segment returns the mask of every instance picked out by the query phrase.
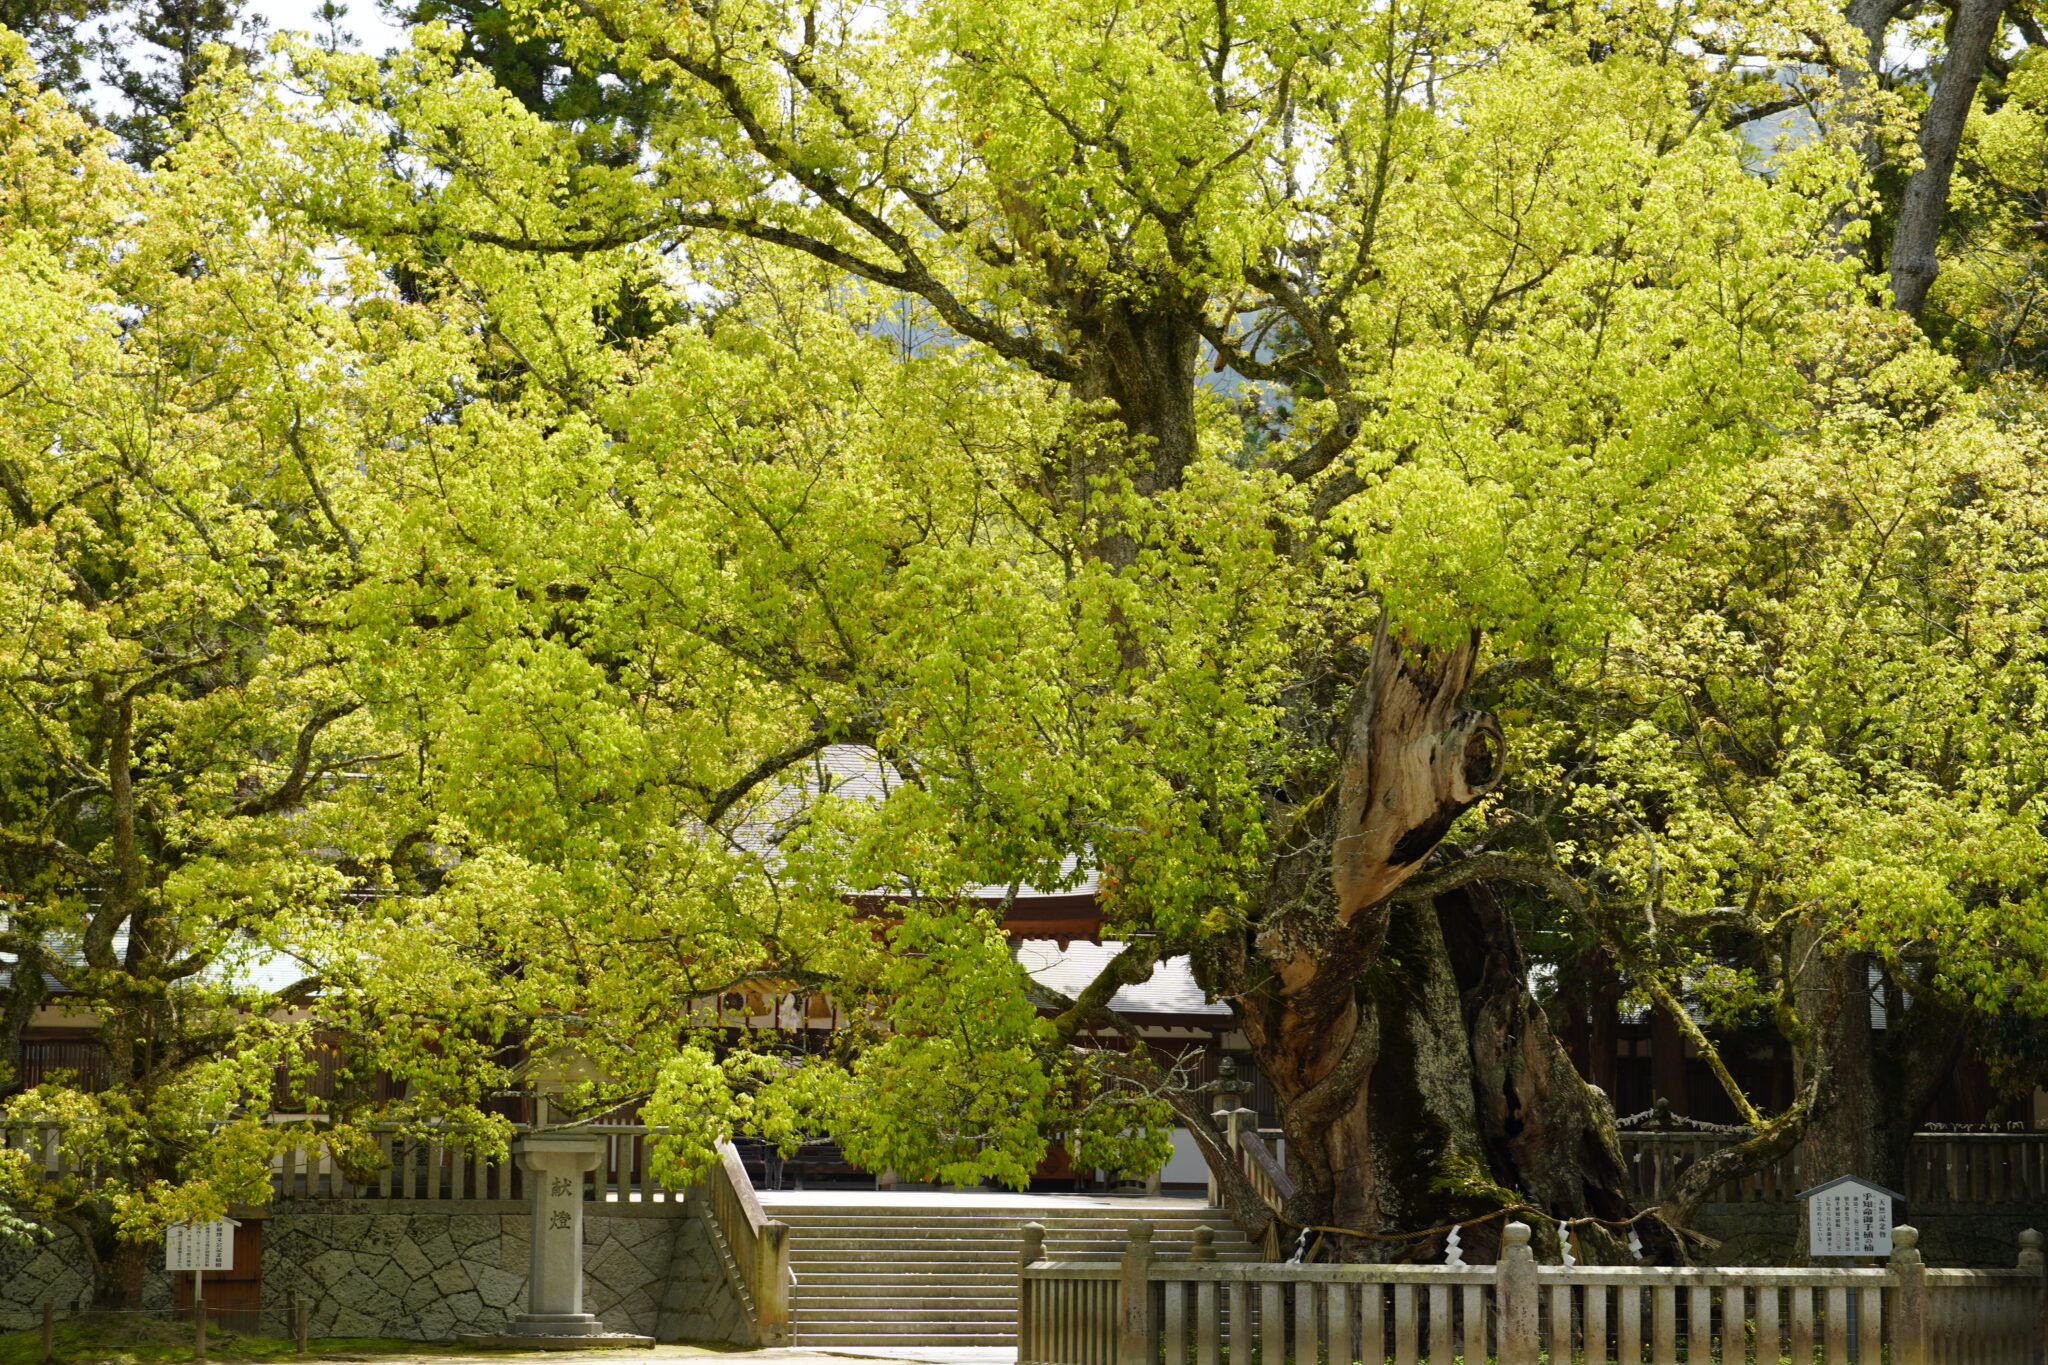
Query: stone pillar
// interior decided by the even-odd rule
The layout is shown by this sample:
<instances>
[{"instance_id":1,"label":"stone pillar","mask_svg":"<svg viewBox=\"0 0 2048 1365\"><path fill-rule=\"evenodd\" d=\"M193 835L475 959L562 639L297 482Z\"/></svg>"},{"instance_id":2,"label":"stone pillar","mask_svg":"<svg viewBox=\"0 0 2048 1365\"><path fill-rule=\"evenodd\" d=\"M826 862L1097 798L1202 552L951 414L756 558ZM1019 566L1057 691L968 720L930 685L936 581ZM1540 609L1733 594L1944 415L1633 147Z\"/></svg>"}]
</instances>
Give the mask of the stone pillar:
<instances>
[{"instance_id":1,"label":"stone pillar","mask_svg":"<svg viewBox=\"0 0 2048 1365\"><path fill-rule=\"evenodd\" d=\"M1121 1263L1119 1278L1116 1365L1147 1365L1158 1358L1157 1344L1153 1340L1150 1308L1149 1269L1155 1255L1151 1242L1153 1227L1148 1220L1135 1220L1129 1224L1127 1248Z\"/></svg>"},{"instance_id":2,"label":"stone pillar","mask_svg":"<svg viewBox=\"0 0 2048 1365\"><path fill-rule=\"evenodd\" d=\"M512 1333L527 1336L582 1336L602 1334L605 1329L596 1317L583 1311L582 1231L584 1175L596 1168L602 1156L601 1139L575 1134L529 1136L516 1143L515 1155L527 1175L532 1212L528 1311L513 1317Z\"/></svg>"},{"instance_id":3,"label":"stone pillar","mask_svg":"<svg viewBox=\"0 0 2048 1365\"><path fill-rule=\"evenodd\" d=\"M1919 1234L1913 1226L1901 1225L1892 1229L1893 1248L1889 1265L1897 1281L1890 1310L1893 1341L1891 1357L1894 1365L1930 1365L1931 1343L1926 1267L1917 1245Z\"/></svg>"},{"instance_id":4,"label":"stone pillar","mask_svg":"<svg viewBox=\"0 0 2048 1365\"><path fill-rule=\"evenodd\" d=\"M1033 1220L1024 1224L1022 1229L1017 1287L1018 1315L1018 1338L1017 1361L1028 1362L1040 1359L1038 1321L1041 1311L1041 1301L1024 1272L1044 1256L1045 1226Z\"/></svg>"},{"instance_id":5,"label":"stone pillar","mask_svg":"<svg viewBox=\"0 0 2048 1365\"><path fill-rule=\"evenodd\" d=\"M1537 1365L1540 1350L1539 1327L1539 1280L1531 1246L1531 1229L1521 1222L1509 1222L1504 1229L1503 1243L1496 1267L1496 1324L1499 1365Z\"/></svg>"}]
</instances>

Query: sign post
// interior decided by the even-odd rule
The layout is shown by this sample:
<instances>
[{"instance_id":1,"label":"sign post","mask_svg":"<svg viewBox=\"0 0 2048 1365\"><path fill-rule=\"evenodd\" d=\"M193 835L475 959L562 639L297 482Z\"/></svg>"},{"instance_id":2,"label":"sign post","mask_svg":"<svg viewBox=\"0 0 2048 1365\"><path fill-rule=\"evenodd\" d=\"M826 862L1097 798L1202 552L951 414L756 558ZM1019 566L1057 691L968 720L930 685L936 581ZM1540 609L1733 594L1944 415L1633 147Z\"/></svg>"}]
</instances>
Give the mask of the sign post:
<instances>
[{"instance_id":1,"label":"sign post","mask_svg":"<svg viewBox=\"0 0 2048 1365\"><path fill-rule=\"evenodd\" d=\"M209 1270L228 1271L233 1269L234 1229L240 1225L235 1220L225 1218L206 1223L175 1223L168 1226L166 1233L166 1271L191 1271L194 1277L195 1356L203 1360L206 1353L206 1315L203 1293L203 1273Z\"/></svg>"},{"instance_id":2,"label":"sign post","mask_svg":"<svg viewBox=\"0 0 2048 1365\"><path fill-rule=\"evenodd\" d=\"M1894 1204L1903 1202L1903 1195L1868 1181L1845 1175L1811 1188L1796 1196L1806 1204L1809 1255L1813 1257L1840 1257L1852 1264L1859 1257L1889 1257L1893 1249ZM1847 1335L1850 1361L1859 1360L1858 1295L1852 1291L1847 1296Z\"/></svg>"}]
</instances>

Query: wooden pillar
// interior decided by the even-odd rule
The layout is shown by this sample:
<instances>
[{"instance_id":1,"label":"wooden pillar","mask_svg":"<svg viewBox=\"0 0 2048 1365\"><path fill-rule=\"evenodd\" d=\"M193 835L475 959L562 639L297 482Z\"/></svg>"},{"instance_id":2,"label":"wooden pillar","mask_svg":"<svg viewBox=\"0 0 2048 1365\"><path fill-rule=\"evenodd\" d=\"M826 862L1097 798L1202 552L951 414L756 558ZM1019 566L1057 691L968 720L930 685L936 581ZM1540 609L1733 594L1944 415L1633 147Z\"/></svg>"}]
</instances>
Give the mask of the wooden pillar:
<instances>
[{"instance_id":1,"label":"wooden pillar","mask_svg":"<svg viewBox=\"0 0 2048 1365\"><path fill-rule=\"evenodd\" d=\"M2020 1249L2017 1265L2020 1270L2031 1272L2035 1280L2032 1287L2033 1305L2033 1343L2029 1359L2038 1363L2048 1354L2048 1282L2044 1282L2044 1272L2048 1272L2048 1265L2044 1265L2043 1234L2036 1229L2026 1229L2019 1234Z\"/></svg>"},{"instance_id":2,"label":"wooden pillar","mask_svg":"<svg viewBox=\"0 0 2048 1365\"><path fill-rule=\"evenodd\" d=\"M1668 1101L1674 1113L1683 1116L1691 1113L1691 1099L1684 1037L1675 1023L1660 1009L1651 1012L1652 1087L1655 1095Z\"/></svg>"},{"instance_id":3,"label":"wooden pillar","mask_svg":"<svg viewBox=\"0 0 2048 1365\"><path fill-rule=\"evenodd\" d=\"M1041 1305L1023 1271L1044 1257L1045 1226L1032 1220L1023 1226L1019 1260L1018 1293L1018 1362L1032 1362L1040 1359L1038 1333L1035 1326Z\"/></svg>"},{"instance_id":4,"label":"wooden pillar","mask_svg":"<svg viewBox=\"0 0 2048 1365\"><path fill-rule=\"evenodd\" d=\"M1588 1046L1589 1052L1588 1078L1605 1093L1618 1112L1621 1103L1619 1058L1620 1038L1620 1018L1618 1004L1622 988L1603 983L1593 992L1589 1008Z\"/></svg>"}]
</instances>

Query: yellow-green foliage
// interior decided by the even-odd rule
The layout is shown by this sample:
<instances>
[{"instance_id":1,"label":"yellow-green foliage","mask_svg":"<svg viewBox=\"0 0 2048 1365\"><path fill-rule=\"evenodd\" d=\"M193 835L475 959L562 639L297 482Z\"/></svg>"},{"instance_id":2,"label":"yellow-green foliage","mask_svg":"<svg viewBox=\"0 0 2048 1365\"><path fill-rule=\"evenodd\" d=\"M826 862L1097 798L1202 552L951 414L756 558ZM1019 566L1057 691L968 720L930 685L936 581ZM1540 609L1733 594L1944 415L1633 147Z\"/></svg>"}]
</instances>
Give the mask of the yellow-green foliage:
<instances>
[{"instance_id":1,"label":"yellow-green foliage","mask_svg":"<svg viewBox=\"0 0 2048 1365\"><path fill-rule=\"evenodd\" d=\"M1619 4L1584 13L1474 0L1387 4L1022 0L810 6L513 0L513 17L647 83L652 114L638 157L605 165L455 58L456 35L430 25L387 61L290 48L267 73L224 72L193 109L190 140L152 177L90 162L116 189L63 180L51 226L18 248L22 321L16 352L65 384L63 404L6 398L25 451L86 451L77 393L138 394L223 367L251 377L225 404L177 399L171 471L221 510L224 567L169 502L145 498L166 591L240 602L256 566L289 565L246 699L274 724L317 679L357 702L362 782L181 874L194 906L273 887L296 951L326 982L323 1016L413 1085L407 1114L464 1113L510 1078L507 1047L587 1058L575 1108L650 1094L671 1172L702 1170L715 1139L743 1127L783 1143L829 1129L856 1160L918 1178L1023 1180L1055 1138L1113 1166L1156 1159L1160 1106L1064 1047L1040 1017L975 885L1062 890L1098 867L1112 926L1186 944L1244 929L1295 803L1328 786L1333 711L1381 612L1417 647L1467 634L1641 702L1596 790L1553 758L1599 722L1530 705L1510 742L1589 827L1564 849L1630 889L1649 884L1639 844L1608 839L1652 788L1678 812L1656 853L1664 893L1713 904L1763 865L1793 903L1852 903L1844 943L1887 933L1871 883L1915 932L1980 913L1954 887L1989 870L2032 876L2031 770L1982 720L1953 783L1857 774L1817 740L1770 780L1731 796L1651 684L1706 657L1752 688L1744 611L1794 631L1804 672L1786 702L1832 722L1877 695L1896 751L1974 697L1995 650L1958 658L1902 604L1874 623L1857 564L1903 565L1896 525L1949 537L1943 587L2023 639L2027 592L1968 568L2027 521L2028 443L1948 395L1948 375L1884 324L1836 233L1857 199L1853 149L1821 136L1757 173L1714 112L1752 86L1701 47L1793 52L1841 23L1825 6ZM1127 374L1102 359L1123 320L1177 310L1240 344L1251 381L1193 395L1194 452L1164 487L1115 417ZM853 1023L834 1054L796 1059L740 1023L783 995L825 995ZM52 546L15 539L10 624L56 602L84 649L103 647ZM888 759L886 800L823 791L811 758L828 742L867 745ZM133 378L130 351L165 327L201 362ZM286 525L233 515L244 490L284 482L302 496ZM1330 467L1291 475L1288 458L1353 420L1357 441ZM1723 591L1795 549L1812 578ZM98 303L130 275L146 320L127 332ZM98 233L138 245L74 267L55 258ZM346 877L391 893L342 910L319 894ZM1191 343L1161 373L1192 389L1208 357ZM1956 495L1982 461L1986 504Z\"/></svg>"}]
</instances>

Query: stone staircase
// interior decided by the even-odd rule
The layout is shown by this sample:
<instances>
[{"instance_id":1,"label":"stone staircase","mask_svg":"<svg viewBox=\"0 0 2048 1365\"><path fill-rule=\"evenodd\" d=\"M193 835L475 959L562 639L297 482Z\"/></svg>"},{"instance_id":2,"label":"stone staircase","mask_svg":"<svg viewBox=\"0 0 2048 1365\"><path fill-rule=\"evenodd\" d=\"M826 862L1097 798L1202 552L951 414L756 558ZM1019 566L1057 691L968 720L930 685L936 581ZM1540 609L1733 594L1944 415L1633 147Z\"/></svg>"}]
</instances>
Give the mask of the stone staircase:
<instances>
[{"instance_id":1,"label":"stone staircase","mask_svg":"<svg viewBox=\"0 0 2048 1365\"><path fill-rule=\"evenodd\" d=\"M1145 1218L1154 1224L1153 1244L1160 1256L1186 1257L1200 1225L1212 1228L1218 1260L1258 1260L1258 1250L1220 1211L1189 1200L1113 1200L1005 1204L982 1195L947 1207L883 1196L870 1205L810 1207L762 1195L767 1215L788 1225L791 1271L790 1321L793 1345L813 1347L864 1346L1015 1346L1017 1317L1017 1273L1025 1222L1044 1225L1048 1257L1120 1257L1132 1219Z\"/></svg>"}]
</instances>

